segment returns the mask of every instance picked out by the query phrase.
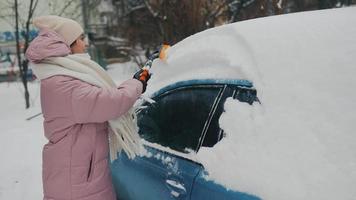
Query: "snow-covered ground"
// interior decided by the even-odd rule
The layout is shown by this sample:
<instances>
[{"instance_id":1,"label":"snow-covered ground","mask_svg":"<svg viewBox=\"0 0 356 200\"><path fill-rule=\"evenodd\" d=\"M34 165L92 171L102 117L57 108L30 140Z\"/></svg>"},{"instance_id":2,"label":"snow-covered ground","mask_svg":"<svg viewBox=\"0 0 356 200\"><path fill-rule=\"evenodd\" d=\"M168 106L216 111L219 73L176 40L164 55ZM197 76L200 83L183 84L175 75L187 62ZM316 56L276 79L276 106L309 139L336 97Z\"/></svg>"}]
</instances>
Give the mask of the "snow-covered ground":
<instances>
[{"instance_id":1,"label":"snow-covered ground","mask_svg":"<svg viewBox=\"0 0 356 200\"><path fill-rule=\"evenodd\" d=\"M43 145L46 141L43 135L42 126L42 117L37 117L30 121L25 120L29 117L40 112L39 93L39 89L38 84L29 84L29 87L31 95L32 107L26 111L23 95L23 87L21 83L0 83L0 157L1 161L0 168L0 200L9 200L42 199L41 172L41 150Z\"/></svg>"},{"instance_id":2,"label":"snow-covered ground","mask_svg":"<svg viewBox=\"0 0 356 200\"><path fill-rule=\"evenodd\" d=\"M208 178L233 189L254 194L266 200L335 199L354 200L356 196L356 117L356 95L352 92L356 90L356 36L356 7L328 11L292 14L282 18L274 17L247 21L210 30L195 35L173 46L168 52L167 62L155 61L152 70L153 74L146 96L163 86L178 80L194 78L241 78L253 81L262 104L249 106L228 98L224 112L219 123L228 135L213 148L204 148L196 155L210 173ZM42 194L41 177L41 147L46 142L42 129L42 116L29 121L24 119L40 111L38 83L30 84L33 106L29 111L24 109L20 83L0 83L0 160L0 200L41 199ZM131 68L134 63L121 66L117 65L109 67L109 72L116 82L131 77L135 69ZM122 73L129 74L123 78Z\"/></svg>"}]
</instances>

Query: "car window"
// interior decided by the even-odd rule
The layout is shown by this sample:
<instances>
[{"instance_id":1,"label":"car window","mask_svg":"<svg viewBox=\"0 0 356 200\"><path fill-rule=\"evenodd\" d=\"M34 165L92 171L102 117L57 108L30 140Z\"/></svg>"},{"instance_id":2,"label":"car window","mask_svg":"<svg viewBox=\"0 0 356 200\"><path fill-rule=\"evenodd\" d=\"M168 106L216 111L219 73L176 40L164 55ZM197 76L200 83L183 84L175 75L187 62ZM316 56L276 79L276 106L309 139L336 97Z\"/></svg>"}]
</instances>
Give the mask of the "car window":
<instances>
[{"instance_id":1,"label":"car window","mask_svg":"<svg viewBox=\"0 0 356 200\"><path fill-rule=\"evenodd\" d=\"M199 140L207 120L213 114L211 114L214 103L222 90L222 87L195 86L195 87L177 89L164 94L154 99L156 103L149 105L138 114L138 119L139 133L141 137L150 142L159 144L181 152L185 152L189 149L197 150L199 144Z\"/></svg>"},{"instance_id":2,"label":"car window","mask_svg":"<svg viewBox=\"0 0 356 200\"><path fill-rule=\"evenodd\" d=\"M248 104L252 105L254 101L259 101L256 95L256 90L252 88L244 88L238 87L234 86L236 87L229 87L225 88L225 92L224 93L220 98L220 100L217 106L214 110L214 114L211 119L207 131L203 132L200 141L199 145L196 151L198 151L200 147L212 147L217 143L224 137L224 133L223 129L220 128L219 123L219 119L221 115L224 111L224 104L226 100L228 97L232 97L242 102L248 103Z\"/></svg>"}]
</instances>

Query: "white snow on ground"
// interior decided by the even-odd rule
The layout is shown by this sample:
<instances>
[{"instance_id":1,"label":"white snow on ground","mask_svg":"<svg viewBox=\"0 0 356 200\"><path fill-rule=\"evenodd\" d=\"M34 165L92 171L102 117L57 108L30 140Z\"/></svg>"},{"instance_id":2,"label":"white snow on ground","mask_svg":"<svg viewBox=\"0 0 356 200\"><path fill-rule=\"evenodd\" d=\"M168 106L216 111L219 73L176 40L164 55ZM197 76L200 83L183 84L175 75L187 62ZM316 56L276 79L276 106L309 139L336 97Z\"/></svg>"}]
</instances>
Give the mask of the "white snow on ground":
<instances>
[{"instance_id":1,"label":"white snow on ground","mask_svg":"<svg viewBox=\"0 0 356 200\"><path fill-rule=\"evenodd\" d=\"M181 80L199 78L243 78L253 81L263 105L248 106L230 98L225 105L225 111L220 120L220 125L228 135L213 148L203 148L197 156L210 174L208 178L236 190L251 193L268 200L333 199L355 199L356 195L356 116L355 112L356 106L356 64L355 60L356 54L356 7L315 12L293 14L246 21L209 30L192 36L172 47L168 52L167 62L158 61L154 63L153 76L148 89L149 93L168 84Z\"/></svg>"},{"instance_id":2,"label":"white snow on ground","mask_svg":"<svg viewBox=\"0 0 356 200\"><path fill-rule=\"evenodd\" d=\"M27 118L40 112L39 91L39 84L29 84L29 88L33 107L26 111L23 95L23 87L21 83L0 83L0 125L1 129L0 136L0 156L1 160L0 171L0 200L9 200L42 199L41 168L41 156L42 146L46 141L43 135L42 126L42 117L37 117L30 121L26 121Z\"/></svg>"},{"instance_id":3,"label":"white snow on ground","mask_svg":"<svg viewBox=\"0 0 356 200\"><path fill-rule=\"evenodd\" d=\"M333 199L351 200L356 198L356 148L355 121L356 95L352 92L356 90L356 37L356 8L341 9L317 12L292 14L285 17L273 17L247 21L210 30L194 35L172 47L168 52L167 62L155 61L152 69L153 75L148 88L147 95L168 84L181 80L199 78L239 78L253 81L258 92L262 105L250 106L228 98L220 123L227 136L213 148L204 148L197 155L209 173L207 178L225 185L229 188L254 194L268 200ZM25 118L40 111L37 93L39 84L29 84L36 105L28 110L24 110L20 83L0 83L0 90L0 159L0 200L41 199L42 195L41 176L41 150L45 140L42 129L42 116L26 122ZM118 82L122 81L121 75L131 70L131 64L127 64L125 70L118 65L110 66L109 73ZM130 78L133 74L128 74L125 78Z\"/></svg>"}]
</instances>

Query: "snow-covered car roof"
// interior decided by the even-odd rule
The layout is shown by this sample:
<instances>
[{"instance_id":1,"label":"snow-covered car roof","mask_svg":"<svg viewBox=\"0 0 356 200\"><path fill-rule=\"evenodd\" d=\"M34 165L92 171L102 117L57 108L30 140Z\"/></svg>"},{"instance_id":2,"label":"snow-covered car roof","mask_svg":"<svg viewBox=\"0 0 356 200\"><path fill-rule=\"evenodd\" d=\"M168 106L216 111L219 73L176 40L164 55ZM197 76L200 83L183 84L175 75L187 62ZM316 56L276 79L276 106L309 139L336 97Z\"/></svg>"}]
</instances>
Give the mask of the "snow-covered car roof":
<instances>
[{"instance_id":1,"label":"snow-covered car roof","mask_svg":"<svg viewBox=\"0 0 356 200\"><path fill-rule=\"evenodd\" d=\"M356 113L356 77L356 7L344 8L300 13L269 17L245 21L212 29L194 35L169 48L166 62L154 61L152 70L153 75L149 83L147 95L151 94L164 86L183 80L200 79L230 79L249 80L253 83L261 103L250 106L229 98L225 104L225 110L220 119L220 125L228 135L212 148L202 148L197 155L199 160L209 172L208 178L233 189L254 194L264 199L282 200L319 199L354 199L356 195Z\"/></svg>"}]
</instances>

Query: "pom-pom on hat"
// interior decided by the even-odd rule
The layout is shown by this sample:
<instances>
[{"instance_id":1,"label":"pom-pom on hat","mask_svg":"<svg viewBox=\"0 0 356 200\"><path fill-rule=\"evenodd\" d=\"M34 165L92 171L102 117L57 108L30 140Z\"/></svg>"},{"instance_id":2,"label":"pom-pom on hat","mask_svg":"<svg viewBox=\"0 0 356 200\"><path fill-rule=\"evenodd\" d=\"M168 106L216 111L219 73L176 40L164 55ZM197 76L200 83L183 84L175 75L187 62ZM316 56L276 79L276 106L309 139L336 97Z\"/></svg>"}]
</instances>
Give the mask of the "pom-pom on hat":
<instances>
[{"instance_id":1,"label":"pom-pom on hat","mask_svg":"<svg viewBox=\"0 0 356 200\"><path fill-rule=\"evenodd\" d=\"M32 22L34 26L41 30L44 29L49 29L54 31L63 37L64 41L69 47L80 35L84 33L84 31L80 24L74 20L58 16L50 15L46 16L42 16L34 18Z\"/></svg>"}]
</instances>

